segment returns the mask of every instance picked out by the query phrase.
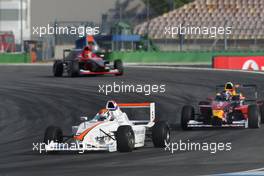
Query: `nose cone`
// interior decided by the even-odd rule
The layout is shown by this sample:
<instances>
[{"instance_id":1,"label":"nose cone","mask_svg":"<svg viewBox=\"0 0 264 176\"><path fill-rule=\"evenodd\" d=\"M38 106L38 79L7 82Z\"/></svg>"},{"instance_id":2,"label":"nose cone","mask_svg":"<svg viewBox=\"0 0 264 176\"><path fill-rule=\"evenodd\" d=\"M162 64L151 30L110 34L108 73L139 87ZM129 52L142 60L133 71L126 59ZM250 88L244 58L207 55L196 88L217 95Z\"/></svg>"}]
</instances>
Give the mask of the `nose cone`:
<instances>
[{"instance_id":1,"label":"nose cone","mask_svg":"<svg viewBox=\"0 0 264 176\"><path fill-rule=\"evenodd\" d=\"M99 122L93 123L89 122L85 122L80 125L76 134L74 137L75 141L76 140L82 141L87 134L88 136L90 132L103 122Z\"/></svg>"},{"instance_id":2,"label":"nose cone","mask_svg":"<svg viewBox=\"0 0 264 176\"><path fill-rule=\"evenodd\" d=\"M212 109L221 110L219 109L224 109L228 104L228 102L221 102L223 101L218 102L214 101L212 104Z\"/></svg>"}]
</instances>

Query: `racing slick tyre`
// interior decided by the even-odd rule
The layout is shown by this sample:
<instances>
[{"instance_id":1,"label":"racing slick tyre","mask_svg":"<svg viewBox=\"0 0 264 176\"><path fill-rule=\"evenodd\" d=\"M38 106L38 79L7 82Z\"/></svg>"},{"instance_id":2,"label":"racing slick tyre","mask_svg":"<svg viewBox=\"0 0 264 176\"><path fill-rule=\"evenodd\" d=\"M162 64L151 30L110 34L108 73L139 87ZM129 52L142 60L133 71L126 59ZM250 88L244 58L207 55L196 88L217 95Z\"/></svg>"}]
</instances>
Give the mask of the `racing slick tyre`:
<instances>
[{"instance_id":1,"label":"racing slick tyre","mask_svg":"<svg viewBox=\"0 0 264 176\"><path fill-rule=\"evenodd\" d=\"M189 130L192 128L188 127L188 123L190 120L194 120L195 118L195 112L193 106L187 105L186 105L182 108L181 117L181 126L183 130Z\"/></svg>"},{"instance_id":2,"label":"racing slick tyre","mask_svg":"<svg viewBox=\"0 0 264 176\"><path fill-rule=\"evenodd\" d=\"M165 147L170 141L170 131L169 127L166 122L160 121L158 122L156 122L152 129L152 140L155 147Z\"/></svg>"},{"instance_id":3,"label":"racing slick tyre","mask_svg":"<svg viewBox=\"0 0 264 176\"><path fill-rule=\"evenodd\" d=\"M120 152L132 152L133 148L134 150L135 142L135 136L133 131L131 127L132 126L121 126L117 129L116 136L117 146L117 150Z\"/></svg>"},{"instance_id":4,"label":"racing slick tyre","mask_svg":"<svg viewBox=\"0 0 264 176\"><path fill-rule=\"evenodd\" d=\"M63 141L63 134L62 130L58 127L53 126L49 126L46 130L44 136L44 143L47 144L52 141L60 143L64 142Z\"/></svg>"},{"instance_id":5,"label":"racing slick tyre","mask_svg":"<svg viewBox=\"0 0 264 176\"><path fill-rule=\"evenodd\" d=\"M115 60L114 63L114 69L116 69L120 72L117 74L115 75L117 76L122 76L124 73L124 69L122 60Z\"/></svg>"},{"instance_id":6,"label":"racing slick tyre","mask_svg":"<svg viewBox=\"0 0 264 176\"><path fill-rule=\"evenodd\" d=\"M63 74L63 62L59 60L56 60L53 65L53 75L56 77L61 77Z\"/></svg>"},{"instance_id":7,"label":"racing slick tyre","mask_svg":"<svg viewBox=\"0 0 264 176\"><path fill-rule=\"evenodd\" d=\"M251 128L260 128L261 123L261 119L258 107L256 106L258 105L249 105L248 108L248 127Z\"/></svg>"},{"instance_id":8,"label":"racing slick tyre","mask_svg":"<svg viewBox=\"0 0 264 176\"><path fill-rule=\"evenodd\" d=\"M259 107L260 111L261 119L261 123L264 123L264 101L262 101Z\"/></svg>"},{"instance_id":9,"label":"racing slick tyre","mask_svg":"<svg viewBox=\"0 0 264 176\"><path fill-rule=\"evenodd\" d=\"M79 76L80 69L79 66L79 62L75 61L71 62L69 62L68 65L68 76L72 77L76 77Z\"/></svg>"}]
</instances>

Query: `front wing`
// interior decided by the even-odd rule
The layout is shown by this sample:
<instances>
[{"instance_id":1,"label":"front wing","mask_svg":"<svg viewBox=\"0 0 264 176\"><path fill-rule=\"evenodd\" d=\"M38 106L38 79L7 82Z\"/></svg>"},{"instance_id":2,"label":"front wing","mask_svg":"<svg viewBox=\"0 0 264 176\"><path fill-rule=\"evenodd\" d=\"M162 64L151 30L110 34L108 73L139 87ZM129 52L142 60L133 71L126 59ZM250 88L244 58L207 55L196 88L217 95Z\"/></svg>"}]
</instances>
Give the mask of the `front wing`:
<instances>
[{"instance_id":1,"label":"front wing","mask_svg":"<svg viewBox=\"0 0 264 176\"><path fill-rule=\"evenodd\" d=\"M205 124L202 122L197 121L193 120L190 120L187 125L188 127L193 128L229 128L227 127L232 128L230 127L237 128L248 128L248 120L233 121L232 124L223 124L220 126L215 126L211 124Z\"/></svg>"},{"instance_id":2,"label":"front wing","mask_svg":"<svg viewBox=\"0 0 264 176\"><path fill-rule=\"evenodd\" d=\"M79 71L80 75L103 75L107 74L111 75L120 74L120 72L116 69L108 71L102 72L94 72L87 70L80 69L82 70Z\"/></svg>"}]
</instances>

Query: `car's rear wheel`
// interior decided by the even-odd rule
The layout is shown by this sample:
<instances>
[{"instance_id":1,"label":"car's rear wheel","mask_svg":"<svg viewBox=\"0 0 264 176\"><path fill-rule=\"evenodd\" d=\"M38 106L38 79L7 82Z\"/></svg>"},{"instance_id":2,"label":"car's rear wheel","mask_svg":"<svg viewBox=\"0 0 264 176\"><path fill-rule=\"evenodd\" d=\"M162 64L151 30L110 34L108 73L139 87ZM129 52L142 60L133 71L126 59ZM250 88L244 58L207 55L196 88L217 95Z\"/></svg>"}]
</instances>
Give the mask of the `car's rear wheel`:
<instances>
[{"instance_id":1,"label":"car's rear wheel","mask_svg":"<svg viewBox=\"0 0 264 176\"><path fill-rule=\"evenodd\" d=\"M166 147L164 146L170 142L170 131L169 127L167 123L162 121L158 121L160 122L156 122L154 126L152 128L152 140L155 147Z\"/></svg>"},{"instance_id":2,"label":"car's rear wheel","mask_svg":"<svg viewBox=\"0 0 264 176\"><path fill-rule=\"evenodd\" d=\"M63 68L64 70L63 66L63 62L60 60L55 60L53 66L53 75L56 77L61 77L63 74Z\"/></svg>"},{"instance_id":3,"label":"car's rear wheel","mask_svg":"<svg viewBox=\"0 0 264 176\"><path fill-rule=\"evenodd\" d=\"M124 69L122 60L115 60L114 63L114 69L117 69L119 73L117 74L116 75L116 76L120 76L124 74Z\"/></svg>"},{"instance_id":4,"label":"car's rear wheel","mask_svg":"<svg viewBox=\"0 0 264 176\"><path fill-rule=\"evenodd\" d=\"M68 76L72 77L76 77L79 76L80 72L80 68L79 63L78 61L71 61L73 62L69 62L68 65Z\"/></svg>"},{"instance_id":5,"label":"car's rear wheel","mask_svg":"<svg viewBox=\"0 0 264 176\"><path fill-rule=\"evenodd\" d=\"M261 119L259 110L257 105L249 105L248 108L248 127L251 128L260 128L261 123Z\"/></svg>"},{"instance_id":6,"label":"car's rear wheel","mask_svg":"<svg viewBox=\"0 0 264 176\"><path fill-rule=\"evenodd\" d=\"M131 127L132 126L120 126L117 131L116 133L117 149L120 152L130 152L134 149L135 143L135 138L134 133Z\"/></svg>"},{"instance_id":7,"label":"car's rear wheel","mask_svg":"<svg viewBox=\"0 0 264 176\"><path fill-rule=\"evenodd\" d=\"M58 127L53 126L49 126L46 130L44 136L44 143L47 144L52 141L55 142L62 143L63 141L63 134L62 130Z\"/></svg>"},{"instance_id":8,"label":"car's rear wheel","mask_svg":"<svg viewBox=\"0 0 264 176\"><path fill-rule=\"evenodd\" d=\"M183 130L189 130L192 128L188 127L188 123L190 120L194 120L195 118L195 112L193 106L187 105L186 105L182 108L181 117L181 126Z\"/></svg>"}]
</instances>

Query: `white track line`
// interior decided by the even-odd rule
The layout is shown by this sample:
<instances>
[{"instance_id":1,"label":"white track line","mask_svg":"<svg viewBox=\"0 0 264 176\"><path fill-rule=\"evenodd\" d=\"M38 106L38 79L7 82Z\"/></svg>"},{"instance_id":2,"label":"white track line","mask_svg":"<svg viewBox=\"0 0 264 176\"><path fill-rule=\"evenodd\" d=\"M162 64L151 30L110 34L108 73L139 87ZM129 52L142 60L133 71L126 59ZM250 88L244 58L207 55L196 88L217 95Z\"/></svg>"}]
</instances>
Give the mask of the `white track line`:
<instances>
[{"instance_id":1,"label":"white track line","mask_svg":"<svg viewBox=\"0 0 264 176\"><path fill-rule=\"evenodd\" d=\"M236 172L227 173L219 174L215 174L215 176L261 176L259 175L263 176L264 174L264 167L262 168L260 168L251 170Z\"/></svg>"},{"instance_id":2,"label":"white track line","mask_svg":"<svg viewBox=\"0 0 264 176\"><path fill-rule=\"evenodd\" d=\"M189 67L175 66L155 66L139 65L129 65L126 67L135 68L150 68L154 69L152 68L161 69L171 69L186 70L190 70L207 71L212 71L229 72L238 72L243 73L260 74L264 74L264 72L256 71L239 70L234 70L222 69L206 68Z\"/></svg>"}]
</instances>

